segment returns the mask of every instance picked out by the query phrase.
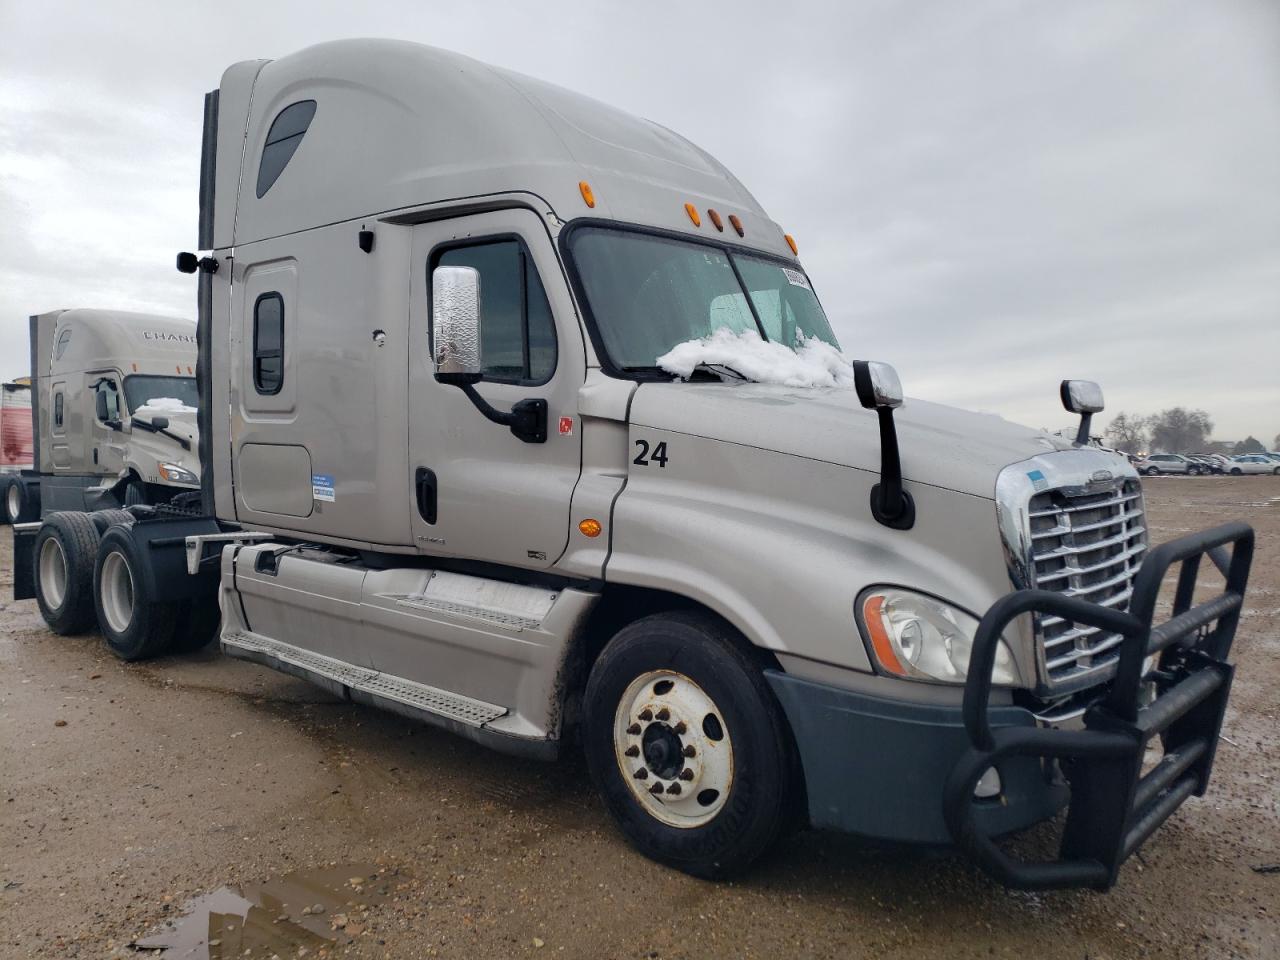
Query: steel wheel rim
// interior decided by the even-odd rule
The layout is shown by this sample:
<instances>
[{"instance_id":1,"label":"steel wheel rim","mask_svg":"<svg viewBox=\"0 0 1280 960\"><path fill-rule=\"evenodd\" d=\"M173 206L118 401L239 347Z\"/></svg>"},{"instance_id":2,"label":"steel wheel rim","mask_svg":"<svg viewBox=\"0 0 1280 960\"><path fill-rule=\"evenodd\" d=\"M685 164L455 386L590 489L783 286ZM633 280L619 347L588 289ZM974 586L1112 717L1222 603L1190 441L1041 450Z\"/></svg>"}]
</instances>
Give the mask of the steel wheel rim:
<instances>
[{"instance_id":1,"label":"steel wheel rim","mask_svg":"<svg viewBox=\"0 0 1280 960\"><path fill-rule=\"evenodd\" d=\"M734 771L731 735L722 711L705 691L689 677L671 670L646 671L630 683L618 702L613 729L614 752L622 778L645 811L663 824L682 829L696 828L710 822L726 804L733 783Z\"/></svg>"},{"instance_id":2,"label":"steel wheel rim","mask_svg":"<svg viewBox=\"0 0 1280 960\"><path fill-rule=\"evenodd\" d=\"M11 521L16 521L20 515L21 507L19 490L16 484L11 484L7 493L6 502L8 513Z\"/></svg>"},{"instance_id":3,"label":"steel wheel rim","mask_svg":"<svg viewBox=\"0 0 1280 960\"><path fill-rule=\"evenodd\" d=\"M40 549L38 566L41 592L48 606L56 610L62 606L66 596L68 576L65 554L57 538L51 536L45 540Z\"/></svg>"},{"instance_id":4,"label":"steel wheel rim","mask_svg":"<svg viewBox=\"0 0 1280 960\"><path fill-rule=\"evenodd\" d=\"M113 550L106 557L103 562L100 580L100 596L104 617L108 626L119 635L127 630L132 619L134 607L134 584L132 574L127 561L121 553Z\"/></svg>"}]
</instances>

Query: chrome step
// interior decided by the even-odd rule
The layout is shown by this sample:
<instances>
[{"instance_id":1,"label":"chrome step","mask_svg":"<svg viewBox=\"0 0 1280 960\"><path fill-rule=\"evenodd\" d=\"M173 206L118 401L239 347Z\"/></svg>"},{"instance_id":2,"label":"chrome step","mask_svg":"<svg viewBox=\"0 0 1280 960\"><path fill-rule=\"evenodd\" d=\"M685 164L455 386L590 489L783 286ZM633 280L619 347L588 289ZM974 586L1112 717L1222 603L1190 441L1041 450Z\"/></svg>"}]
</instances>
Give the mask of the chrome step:
<instances>
[{"instance_id":1,"label":"chrome step","mask_svg":"<svg viewBox=\"0 0 1280 960\"><path fill-rule=\"evenodd\" d=\"M230 656L264 663L268 666L287 665L328 681L418 710L457 721L471 726L480 727L507 714L506 708L325 656L255 633L239 631L222 636L221 642L224 652Z\"/></svg>"}]
</instances>

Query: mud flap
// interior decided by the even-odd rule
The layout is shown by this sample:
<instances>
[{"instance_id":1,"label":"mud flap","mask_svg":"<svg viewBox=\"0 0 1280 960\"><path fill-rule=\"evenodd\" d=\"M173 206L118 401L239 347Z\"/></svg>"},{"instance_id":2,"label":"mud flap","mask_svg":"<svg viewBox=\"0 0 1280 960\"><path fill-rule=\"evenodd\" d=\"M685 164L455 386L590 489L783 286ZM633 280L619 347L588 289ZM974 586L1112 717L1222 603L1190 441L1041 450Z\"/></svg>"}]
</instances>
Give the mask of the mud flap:
<instances>
[{"instance_id":1,"label":"mud flap","mask_svg":"<svg viewBox=\"0 0 1280 960\"><path fill-rule=\"evenodd\" d=\"M35 540L41 526L39 522L13 525L13 601L32 599L36 597L33 555Z\"/></svg>"}]
</instances>

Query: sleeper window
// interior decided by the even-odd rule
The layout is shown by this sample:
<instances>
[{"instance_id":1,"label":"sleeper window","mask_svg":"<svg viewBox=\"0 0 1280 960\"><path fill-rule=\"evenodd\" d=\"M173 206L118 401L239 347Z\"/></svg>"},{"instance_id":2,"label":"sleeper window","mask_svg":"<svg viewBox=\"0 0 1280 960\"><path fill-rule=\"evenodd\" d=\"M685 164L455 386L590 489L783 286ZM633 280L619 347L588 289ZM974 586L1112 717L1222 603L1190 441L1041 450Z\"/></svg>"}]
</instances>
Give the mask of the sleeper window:
<instances>
[{"instance_id":1,"label":"sleeper window","mask_svg":"<svg viewBox=\"0 0 1280 960\"><path fill-rule=\"evenodd\" d=\"M262 198L279 177L297 149L316 112L316 100L305 100L287 106L279 113L269 129L261 156L256 188L257 197Z\"/></svg>"},{"instance_id":2,"label":"sleeper window","mask_svg":"<svg viewBox=\"0 0 1280 960\"><path fill-rule=\"evenodd\" d=\"M492 381L539 384L549 380L556 366L557 346L551 311L535 266L524 247L517 240L503 240L446 250L437 257L434 266L466 266L475 268L480 275L481 329L481 362L484 379Z\"/></svg>"},{"instance_id":3,"label":"sleeper window","mask_svg":"<svg viewBox=\"0 0 1280 960\"><path fill-rule=\"evenodd\" d=\"M283 300L279 293L273 292L257 297L254 308L253 345L253 381L258 394L270 395L279 393L283 385L284 320L285 316Z\"/></svg>"}]
</instances>

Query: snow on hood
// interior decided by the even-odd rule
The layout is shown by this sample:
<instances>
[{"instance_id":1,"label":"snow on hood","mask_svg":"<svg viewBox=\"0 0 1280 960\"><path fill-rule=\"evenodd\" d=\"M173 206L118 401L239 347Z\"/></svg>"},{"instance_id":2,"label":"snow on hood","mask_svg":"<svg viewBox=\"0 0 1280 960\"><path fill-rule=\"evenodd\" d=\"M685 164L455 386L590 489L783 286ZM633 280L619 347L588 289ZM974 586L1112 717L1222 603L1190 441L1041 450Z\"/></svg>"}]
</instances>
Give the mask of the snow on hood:
<instances>
[{"instance_id":1,"label":"snow on hood","mask_svg":"<svg viewBox=\"0 0 1280 960\"><path fill-rule=\"evenodd\" d=\"M853 388L854 380L851 362L841 351L817 338L802 339L795 350L777 342L764 340L755 332L736 333L721 327L708 336L679 344L655 361L661 369L687 380L699 364L724 366L754 382L802 388L813 387Z\"/></svg>"},{"instance_id":2,"label":"snow on hood","mask_svg":"<svg viewBox=\"0 0 1280 960\"><path fill-rule=\"evenodd\" d=\"M136 414L154 414L187 413L197 413L196 408L185 404L180 399L168 397L158 397L150 400L135 410Z\"/></svg>"}]
</instances>

